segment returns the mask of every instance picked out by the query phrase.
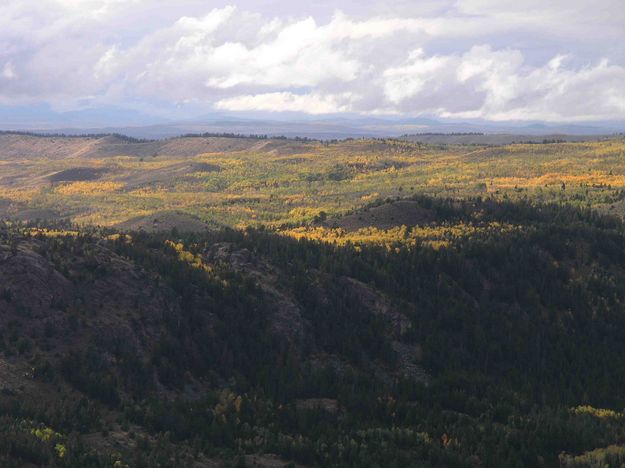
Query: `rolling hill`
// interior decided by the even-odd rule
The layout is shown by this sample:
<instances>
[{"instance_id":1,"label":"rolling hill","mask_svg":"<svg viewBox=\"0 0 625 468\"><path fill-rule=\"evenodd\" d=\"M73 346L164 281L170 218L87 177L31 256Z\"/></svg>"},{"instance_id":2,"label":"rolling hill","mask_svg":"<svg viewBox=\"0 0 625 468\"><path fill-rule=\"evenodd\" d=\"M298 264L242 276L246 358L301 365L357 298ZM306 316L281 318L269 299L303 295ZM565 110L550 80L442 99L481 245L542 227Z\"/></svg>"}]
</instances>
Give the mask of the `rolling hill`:
<instances>
[{"instance_id":1,"label":"rolling hill","mask_svg":"<svg viewBox=\"0 0 625 468\"><path fill-rule=\"evenodd\" d=\"M493 197L499 200L528 198L541 202L562 202L577 206L589 205L606 212L622 214L622 196L625 185L625 140L619 137L601 141L542 144L486 145L443 145L385 139L326 142L279 139L228 137L185 137L155 141L141 141L118 136L60 137L0 134L0 208L6 215L30 219L38 212L86 225L114 226L132 219L173 211L186 214L208 223L230 226L292 226L310 223L322 212L327 216L344 216L373 202L421 193L433 196L463 198L475 196Z\"/></svg>"},{"instance_id":2,"label":"rolling hill","mask_svg":"<svg viewBox=\"0 0 625 468\"><path fill-rule=\"evenodd\" d=\"M624 140L506 145L439 145L384 139L328 142L240 137L188 137L159 141L139 141L118 136L55 137L0 135L0 465L9 467L210 466L587 466L625 461L624 360L625 235L621 211L625 190Z\"/></svg>"}]
</instances>

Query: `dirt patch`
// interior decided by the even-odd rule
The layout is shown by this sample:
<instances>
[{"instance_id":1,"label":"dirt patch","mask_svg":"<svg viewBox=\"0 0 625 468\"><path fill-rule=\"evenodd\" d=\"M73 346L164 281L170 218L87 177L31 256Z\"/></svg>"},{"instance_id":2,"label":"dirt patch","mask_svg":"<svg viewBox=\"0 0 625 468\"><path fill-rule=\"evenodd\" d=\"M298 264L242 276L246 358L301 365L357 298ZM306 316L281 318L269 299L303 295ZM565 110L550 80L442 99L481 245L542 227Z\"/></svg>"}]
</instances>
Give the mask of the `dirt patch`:
<instances>
[{"instance_id":1,"label":"dirt patch","mask_svg":"<svg viewBox=\"0 0 625 468\"><path fill-rule=\"evenodd\" d=\"M7 213L7 216L16 221L20 221L24 222L35 221L39 220L44 221L59 219L60 217L59 213L53 210L49 209L27 209L20 209L14 212Z\"/></svg>"},{"instance_id":2,"label":"dirt patch","mask_svg":"<svg viewBox=\"0 0 625 468\"><path fill-rule=\"evenodd\" d=\"M82 181L90 181L99 179L103 175L109 171L105 168L99 168L79 167L65 170L55 173L47 178L52 182L59 182Z\"/></svg>"},{"instance_id":3,"label":"dirt patch","mask_svg":"<svg viewBox=\"0 0 625 468\"><path fill-rule=\"evenodd\" d=\"M195 163L190 167L196 172L219 172L221 171L221 167L217 165L206 163Z\"/></svg>"},{"instance_id":4,"label":"dirt patch","mask_svg":"<svg viewBox=\"0 0 625 468\"><path fill-rule=\"evenodd\" d=\"M427 224L435 221L435 216L433 212L425 208L421 207L418 203L413 201L401 200L362 210L350 215L328 222L329 227L336 227L344 229L349 232L353 232L366 227L375 227L379 229L390 229L401 225L410 226Z\"/></svg>"}]
</instances>

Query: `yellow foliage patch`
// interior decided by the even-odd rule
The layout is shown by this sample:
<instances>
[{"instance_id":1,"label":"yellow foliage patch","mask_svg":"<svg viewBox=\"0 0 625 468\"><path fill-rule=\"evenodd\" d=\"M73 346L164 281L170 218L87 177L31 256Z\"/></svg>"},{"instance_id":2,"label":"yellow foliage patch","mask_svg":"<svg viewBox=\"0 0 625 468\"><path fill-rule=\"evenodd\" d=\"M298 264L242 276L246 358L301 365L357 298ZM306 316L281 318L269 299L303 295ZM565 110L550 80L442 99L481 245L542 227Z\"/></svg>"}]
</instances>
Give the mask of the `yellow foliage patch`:
<instances>
[{"instance_id":1,"label":"yellow foliage patch","mask_svg":"<svg viewBox=\"0 0 625 468\"><path fill-rule=\"evenodd\" d=\"M599 418L620 418L624 416L620 413L609 409L596 408L589 405L583 405L573 408L572 411L573 413L579 415L590 415Z\"/></svg>"},{"instance_id":2,"label":"yellow foliage patch","mask_svg":"<svg viewBox=\"0 0 625 468\"><path fill-rule=\"evenodd\" d=\"M341 228L311 227L299 227L280 231L280 234L298 239L306 239L342 245L350 243L357 245L371 244L384 245L393 250L396 245L414 246L420 244L428 245L436 249L448 246L452 242L461 238L483 233L504 234L520 228L511 224L495 222L482 224L460 223L408 227L404 225L385 230L374 227L366 227L353 232L349 232Z\"/></svg>"}]
</instances>

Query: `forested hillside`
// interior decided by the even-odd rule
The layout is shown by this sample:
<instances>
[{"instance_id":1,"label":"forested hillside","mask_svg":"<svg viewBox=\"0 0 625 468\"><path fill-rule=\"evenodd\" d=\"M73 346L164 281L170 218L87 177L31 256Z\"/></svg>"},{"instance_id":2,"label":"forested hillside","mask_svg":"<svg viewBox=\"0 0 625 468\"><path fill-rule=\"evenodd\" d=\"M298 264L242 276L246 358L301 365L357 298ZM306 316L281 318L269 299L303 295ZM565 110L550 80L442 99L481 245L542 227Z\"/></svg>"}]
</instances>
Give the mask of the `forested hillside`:
<instances>
[{"instance_id":1,"label":"forested hillside","mask_svg":"<svg viewBox=\"0 0 625 468\"><path fill-rule=\"evenodd\" d=\"M625 426L622 409L625 405L625 313L625 234L621 220L570 206L473 198L462 201L419 196L399 202L420 216L401 234L390 229L381 243L361 238L355 220L321 219L297 234L260 228L224 229L185 234L176 231L149 233L78 227L62 221L44 224L3 223L0 228L0 466L229 466L257 463L268 466L587 466L594 460L616 466L625 460ZM325 238L327 232L339 229L346 241Z\"/></svg>"}]
</instances>

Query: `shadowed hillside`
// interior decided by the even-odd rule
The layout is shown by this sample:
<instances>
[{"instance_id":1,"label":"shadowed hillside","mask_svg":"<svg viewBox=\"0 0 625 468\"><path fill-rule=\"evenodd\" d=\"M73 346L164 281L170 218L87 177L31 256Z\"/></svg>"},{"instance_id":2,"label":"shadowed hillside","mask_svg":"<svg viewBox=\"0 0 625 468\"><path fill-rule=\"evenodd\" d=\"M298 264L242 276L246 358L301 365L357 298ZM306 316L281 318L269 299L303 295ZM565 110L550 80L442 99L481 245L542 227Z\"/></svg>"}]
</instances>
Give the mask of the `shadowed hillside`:
<instances>
[{"instance_id":1,"label":"shadowed hillside","mask_svg":"<svg viewBox=\"0 0 625 468\"><path fill-rule=\"evenodd\" d=\"M623 303L625 279L625 237L621 221L572 207L475 199L462 202L421 197L393 203L419 213L414 229L448 229L462 224L438 246L411 235L388 239L386 245L373 242L327 243L278 235L265 229L217 230L198 234L137 232L125 234L99 229L80 230L67 224L0 225L0 433L0 460L3 466L111 466L111 459L133 466L207 466L255 460L263 466L361 466L373 463L389 466L558 466L596 459L619 460L625 429L622 416L625 361ZM390 207L380 204L368 210L379 214Z\"/></svg>"}]
</instances>

